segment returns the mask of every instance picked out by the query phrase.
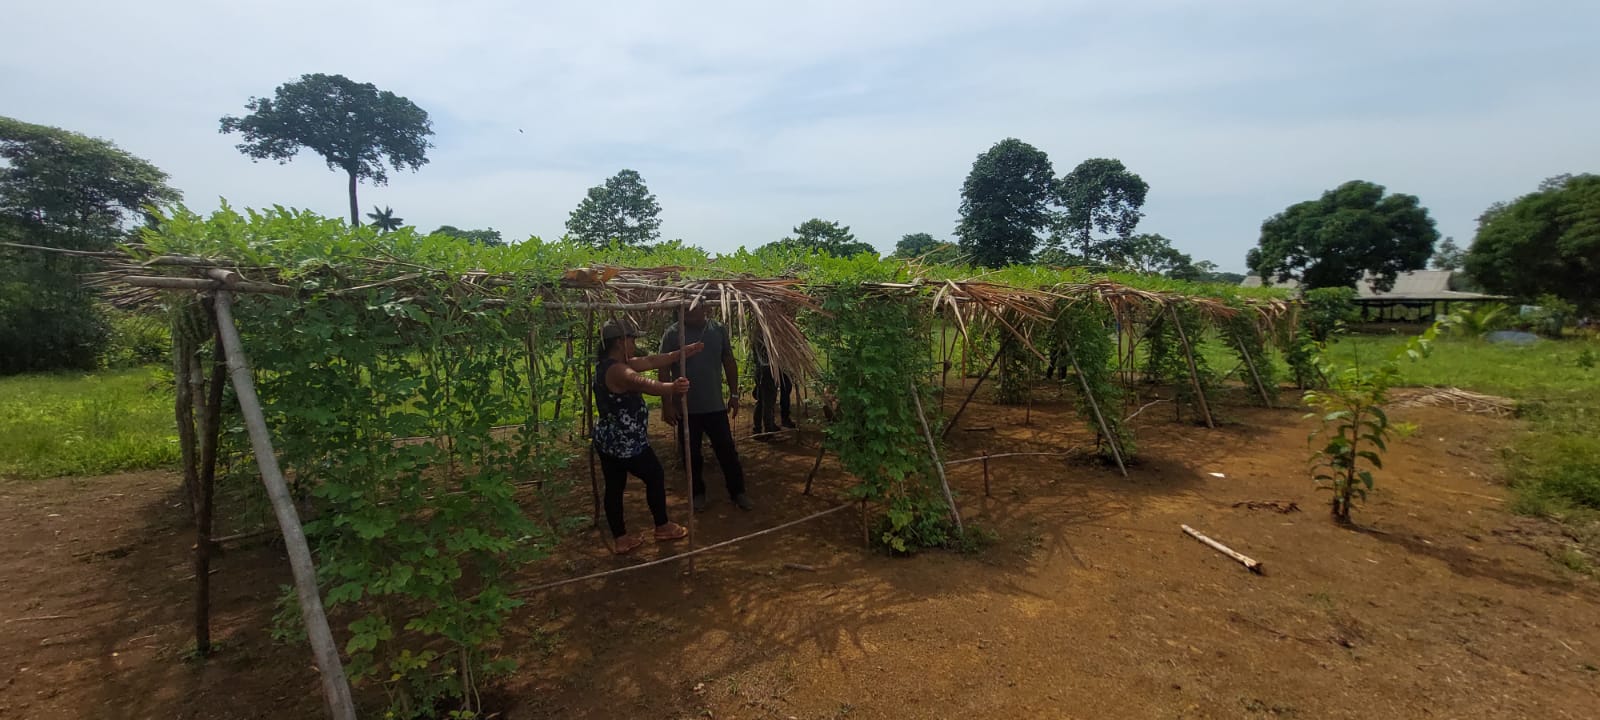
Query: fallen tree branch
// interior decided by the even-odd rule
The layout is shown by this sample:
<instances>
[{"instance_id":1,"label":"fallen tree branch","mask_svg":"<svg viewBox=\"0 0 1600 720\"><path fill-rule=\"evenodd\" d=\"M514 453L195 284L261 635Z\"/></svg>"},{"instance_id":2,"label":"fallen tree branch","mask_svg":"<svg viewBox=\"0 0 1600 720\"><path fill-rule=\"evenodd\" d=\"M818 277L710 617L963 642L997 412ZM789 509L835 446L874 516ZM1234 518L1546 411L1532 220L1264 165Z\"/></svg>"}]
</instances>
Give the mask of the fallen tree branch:
<instances>
[{"instance_id":1,"label":"fallen tree branch","mask_svg":"<svg viewBox=\"0 0 1600 720\"><path fill-rule=\"evenodd\" d=\"M1207 545L1239 562L1252 572L1262 574L1262 564L1198 532L1184 523L1181 527L1185 533Z\"/></svg>"}]
</instances>

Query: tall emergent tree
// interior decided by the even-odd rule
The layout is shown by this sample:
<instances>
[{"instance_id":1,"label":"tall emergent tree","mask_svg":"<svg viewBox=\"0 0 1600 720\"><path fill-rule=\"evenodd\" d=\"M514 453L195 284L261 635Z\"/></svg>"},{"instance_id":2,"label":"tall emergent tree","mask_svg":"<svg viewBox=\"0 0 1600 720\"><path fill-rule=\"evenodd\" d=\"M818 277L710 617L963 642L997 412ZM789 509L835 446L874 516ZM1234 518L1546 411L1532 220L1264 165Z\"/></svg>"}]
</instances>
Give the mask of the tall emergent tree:
<instances>
[{"instance_id":1,"label":"tall emergent tree","mask_svg":"<svg viewBox=\"0 0 1600 720\"><path fill-rule=\"evenodd\" d=\"M1055 178L1047 154L1016 138L1007 138L978 156L963 185L957 234L962 249L980 266L995 267L1029 262L1039 242L1038 233L1050 224L1049 204L1054 196Z\"/></svg>"},{"instance_id":2,"label":"tall emergent tree","mask_svg":"<svg viewBox=\"0 0 1600 720\"><path fill-rule=\"evenodd\" d=\"M146 208L176 202L180 194L166 184L167 174L105 140L0 116L0 241L76 250L106 250L124 238ZM57 369L92 369L108 336L93 293L83 288L77 276L89 269L80 258L0 247L0 374Z\"/></svg>"},{"instance_id":3,"label":"tall emergent tree","mask_svg":"<svg viewBox=\"0 0 1600 720\"><path fill-rule=\"evenodd\" d=\"M219 123L222 134L241 133L245 140L236 147L254 160L270 159L286 163L305 147L322 156L330 169L347 173L351 225L360 225L357 185L361 178L380 186L388 183L388 168L416 170L428 162L426 155L433 133L428 113L404 97L378 89L370 83L356 83L341 75L309 74L279 86L271 98L251 98L245 107L252 112L242 117L224 116Z\"/></svg>"},{"instance_id":4,"label":"tall emergent tree","mask_svg":"<svg viewBox=\"0 0 1600 720\"><path fill-rule=\"evenodd\" d=\"M1372 288L1381 291L1391 289L1399 272L1424 269L1439 235L1431 217L1415 195L1386 194L1383 186L1356 179L1326 192L1317 200L1298 203L1263 222L1259 246L1247 253L1247 267L1268 283L1296 279L1306 288L1353 287L1365 274L1372 273Z\"/></svg>"},{"instance_id":5,"label":"tall emergent tree","mask_svg":"<svg viewBox=\"0 0 1600 720\"><path fill-rule=\"evenodd\" d=\"M494 247L503 246L507 244L503 239L501 233L493 228L464 230L451 225L443 225L431 233L446 235L484 246Z\"/></svg>"},{"instance_id":6,"label":"tall emergent tree","mask_svg":"<svg viewBox=\"0 0 1600 720\"><path fill-rule=\"evenodd\" d=\"M812 218L793 228L793 235L763 247L791 248L811 252L823 253L837 257L849 257L865 253L877 253L877 249L868 243L858 241L848 226L842 225L835 221L827 221L817 218Z\"/></svg>"},{"instance_id":7,"label":"tall emergent tree","mask_svg":"<svg viewBox=\"0 0 1600 720\"><path fill-rule=\"evenodd\" d=\"M1456 244L1452 237L1446 237L1439 243L1430 261L1431 269L1438 270L1456 271L1462 269L1466 252Z\"/></svg>"},{"instance_id":8,"label":"tall emergent tree","mask_svg":"<svg viewBox=\"0 0 1600 720\"><path fill-rule=\"evenodd\" d=\"M630 169L623 169L600 185L589 189L586 196L570 214L566 226L569 237L597 247L603 247L615 239L629 246L640 246L655 242L659 238L660 208L655 195L650 192L639 173Z\"/></svg>"},{"instance_id":9,"label":"tall emergent tree","mask_svg":"<svg viewBox=\"0 0 1600 720\"><path fill-rule=\"evenodd\" d=\"M1091 158L1081 163L1056 183L1057 201L1064 208L1059 219L1058 236L1052 239L1052 244L1075 243L1082 258L1090 262L1106 260L1106 242L1094 240L1094 231L1121 239L1128 239L1142 217L1142 208L1148 192L1148 184L1138 175L1128 170L1119 159Z\"/></svg>"},{"instance_id":10,"label":"tall emergent tree","mask_svg":"<svg viewBox=\"0 0 1600 720\"><path fill-rule=\"evenodd\" d=\"M1539 190L1483 214L1474 242L1465 254L1464 269L1488 291L1530 300L1548 293L1578 306L1584 312L1600 312L1600 175L1584 174L1573 176L1558 176L1542 183Z\"/></svg>"}]
</instances>

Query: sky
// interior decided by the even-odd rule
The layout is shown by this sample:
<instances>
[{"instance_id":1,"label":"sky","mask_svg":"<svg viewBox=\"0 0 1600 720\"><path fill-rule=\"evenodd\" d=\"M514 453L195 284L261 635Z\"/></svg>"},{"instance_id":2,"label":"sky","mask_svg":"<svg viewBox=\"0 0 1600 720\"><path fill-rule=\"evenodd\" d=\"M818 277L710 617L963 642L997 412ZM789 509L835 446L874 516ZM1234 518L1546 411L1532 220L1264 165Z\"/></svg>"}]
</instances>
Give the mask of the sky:
<instances>
[{"instance_id":1,"label":"sky","mask_svg":"<svg viewBox=\"0 0 1600 720\"><path fill-rule=\"evenodd\" d=\"M405 96L430 113L436 135L427 166L360 189L363 212L381 204L425 232L443 224L500 229L507 239L556 238L584 193L624 167L639 171L662 205L662 235L719 252L771 242L812 216L839 221L885 253L907 232L953 240L961 185L977 154L1011 136L1048 152L1058 176L1088 157L1117 157L1151 185L1140 232L1159 232L1196 258L1239 272L1265 218L1348 180L1365 179L1420 198L1445 234L1466 245L1485 206L1531 191L1545 176L1600 170L1600 54L1592 50L1600 2L1403 0L1320 3L1231 1L749 2L360 2L151 0L137 4L55 0L7 8L9 30L0 46L0 114L111 140L165 170L193 210L284 205L340 217L347 213L346 180L308 150L288 164L254 163L234 149L240 138L218 133L219 118L305 73L341 74Z\"/></svg>"}]
</instances>

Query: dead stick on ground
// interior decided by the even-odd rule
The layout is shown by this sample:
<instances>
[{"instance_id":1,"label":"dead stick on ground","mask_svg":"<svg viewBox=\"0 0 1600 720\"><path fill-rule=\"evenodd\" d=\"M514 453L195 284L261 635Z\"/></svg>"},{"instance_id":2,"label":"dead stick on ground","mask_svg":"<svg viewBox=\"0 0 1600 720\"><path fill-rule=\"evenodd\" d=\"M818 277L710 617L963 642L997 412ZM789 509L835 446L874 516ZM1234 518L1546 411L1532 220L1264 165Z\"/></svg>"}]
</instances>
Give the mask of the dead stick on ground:
<instances>
[{"instance_id":1,"label":"dead stick on ground","mask_svg":"<svg viewBox=\"0 0 1600 720\"><path fill-rule=\"evenodd\" d=\"M1252 572L1259 574L1263 572L1261 563L1242 554L1202 534L1185 524L1181 526L1183 532L1222 553L1241 563Z\"/></svg>"},{"instance_id":2,"label":"dead stick on ground","mask_svg":"<svg viewBox=\"0 0 1600 720\"><path fill-rule=\"evenodd\" d=\"M45 616L24 617L9 619L3 623L8 624L15 622L23 622L44 621L62 619L68 619L75 618L75 615L49 615Z\"/></svg>"},{"instance_id":3,"label":"dead stick on ground","mask_svg":"<svg viewBox=\"0 0 1600 720\"><path fill-rule=\"evenodd\" d=\"M797 563L786 563L782 566L787 569L809 572L816 572L817 568L813 566Z\"/></svg>"}]
</instances>

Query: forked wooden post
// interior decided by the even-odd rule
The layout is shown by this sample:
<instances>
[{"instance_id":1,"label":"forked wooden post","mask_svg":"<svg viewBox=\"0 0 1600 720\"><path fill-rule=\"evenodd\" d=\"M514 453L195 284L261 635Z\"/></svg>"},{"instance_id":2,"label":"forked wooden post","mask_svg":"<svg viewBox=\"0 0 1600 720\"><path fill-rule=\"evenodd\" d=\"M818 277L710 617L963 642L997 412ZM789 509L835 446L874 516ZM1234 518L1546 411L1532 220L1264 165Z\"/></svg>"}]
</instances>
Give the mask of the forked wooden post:
<instances>
[{"instance_id":1,"label":"forked wooden post","mask_svg":"<svg viewBox=\"0 0 1600 720\"><path fill-rule=\"evenodd\" d=\"M963 524L940 459L937 451L934 437L926 419L915 380L911 380L909 389L914 402L918 417L930 450L931 458L940 480L942 489L959 534L964 534Z\"/></svg>"},{"instance_id":2,"label":"forked wooden post","mask_svg":"<svg viewBox=\"0 0 1600 720\"><path fill-rule=\"evenodd\" d=\"M593 376L595 365L591 359L594 355L593 345L595 333L594 322L594 312L591 308L588 313L588 330L585 341L586 352L583 360L584 374L584 383L581 389L584 400L584 416L580 424L588 450L587 456L593 503L593 522L596 528L600 529L601 497L596 468L596 460L590 425L592 412ZM601 538L610 538L605 530L601 529ZM604 541L609 545L611 540Z\"/></svg>"},{"instance_id":3,"label":"forked wooden post","mask_svg":"<svg viewBox=\"0 0 1600 720\"><path fill-rule=\"evenodd\" d=\"M1003 350L997 352L986 369L977 379L971 388L963 402L952 416L941 433L941 437L947 436L961 415L972 400L980 386L993 370L1001 356Z\"/></svg>"},{"instance_id":4,"label":"forked wooden post","mask_svg":"<svg viewBox=\"0 0 1600 720\"><path fill-rule=\"evenodd\" d=\"M686 492L684 497L688 500L687 527L689 533L686 539L687 550L691 552L694 548L695 534L694 530L693 483L693 474L691 457L688 396L685 392L669 401L679 403L678 419L681 441L682 457L685 473ZM680 303L678 310L677 342L679 350L678 377L687 378L687 354L681 350L687 346L686 305ZM694 559L691 555L688 559L687 571L692 575L695 568Z\"/></svg>"},{"instance_id":5,"label":"forked wooden post","mask_svg":"<svg viewBox=\"0 0 1600 720\"><path fill-rule=\"evenodd\" d=\"M1062 342L1079 380L1085 396L1089 403L1101 432L1112 450L1114 458L1122 475L1126 478L1128 476L1120 445L1120 438L1113 434L1110 427L1106 421L1104 415L1076 357L1074 348L1070 344Z\"/></svg>"},{"instance_id":6,"label":"forked wooden post","mask_svg":"<svg viewBox=\"0 0 1600 720\"><path fill-rule=\"evenodd\" d=\"M1189 370L1191 382L1196 395L1196 399L1204 419L1209 428L1216 428L1213 416L1209 409L1208 401L1198 374L1198 368L1193 353L1193 348L1188 339L1174 306L1168 305L1169 314L1185 351L1185 356Z\"/></svg>"},{"instance_id":7,"label":"forked wooden post","mask_svg":"<svg viewBox=\"0 0 1600 720\"><path fill-rule=\"evenodd\" d=\"M982 466L984 482L984 491L985 497L992 497L990 485L989 452L985 448L982 458Z\"/></svg>"},{"instance_id":8,"label":"forked wooden post","mask_svg":"<svg viewBox=\"0 0 1600 720\"><path fill-rule=\"evenodd\" d=\"M217 324L213 321L215 350L213 366L207 390L207 395L200 424L199 504L196 515L195 575L196 579L196 653L203 658L211 653L209 628L210 592L210 562L212 547L214 492L223 386L227 379L224 351ZM215 312L210 315L215 321Z\"/></svg>"},{"instance_id":9,"label":"forked wooden post","mask_svg":"<svg viewBox=\"0 0 1600 720\"><path fill-rule=\"evenodd\" d=\"M232 314L232 293L226 290L216 291L214 304L218 327L225 350L227 364L261 475L283 535L299 600L301 614L321 677L325 699L333 720L357 720L349 684L319 595L315 568L298 514L274 452L264 416L254 386L252 376ZM213 275L226 272L214 270Z\"/></svg>"}]
</instances>

